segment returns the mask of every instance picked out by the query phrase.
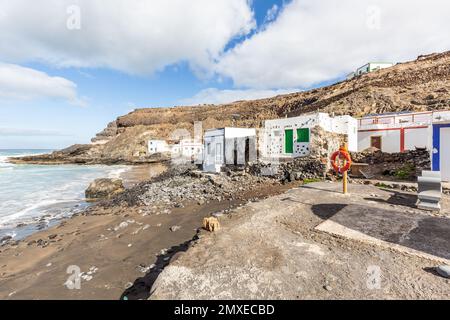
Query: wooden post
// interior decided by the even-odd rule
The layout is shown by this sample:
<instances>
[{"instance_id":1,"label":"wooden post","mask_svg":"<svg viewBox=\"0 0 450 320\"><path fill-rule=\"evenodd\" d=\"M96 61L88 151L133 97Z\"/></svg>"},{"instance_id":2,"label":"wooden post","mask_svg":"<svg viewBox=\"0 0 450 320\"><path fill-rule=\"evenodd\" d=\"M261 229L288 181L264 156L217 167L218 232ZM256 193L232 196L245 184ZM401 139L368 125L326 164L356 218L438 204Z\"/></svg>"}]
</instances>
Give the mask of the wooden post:
<instances>
[{"instance_id":1,"label":"wooden post","mask_svg":"<svg viewBox=\"0 0 450 320\"><path fill-rule=\"evenodd\" d=\"M343 174L343 194L347 194L348 192L348 174L346 170ZM346 142L343 147L345 151L348 152L348 147Z\"/></svg>"}]
</instances>

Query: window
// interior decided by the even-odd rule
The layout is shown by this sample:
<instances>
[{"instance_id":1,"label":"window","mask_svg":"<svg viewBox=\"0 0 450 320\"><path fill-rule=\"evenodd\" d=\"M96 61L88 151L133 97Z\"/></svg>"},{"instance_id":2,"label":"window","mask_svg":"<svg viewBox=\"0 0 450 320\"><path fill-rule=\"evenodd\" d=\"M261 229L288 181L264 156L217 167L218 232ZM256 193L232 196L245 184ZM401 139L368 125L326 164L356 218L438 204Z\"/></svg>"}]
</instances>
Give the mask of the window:
<instances>
[{"instance_id":1,"label":"window","mask_svg":"<svg viewBox=\"0 0 450 320\"><path fill-rule=\"evenodd\" d=\"M207 143L207 153L210 154L211 154L211 143Z\"/></svg>"},{"instance_id":2,"label":"window","mask_svg":"<svg viewBox=\"0 0 450 320\"><path fill-rule=\"evenodd\" d=\"M309 128L301 128L297 129L297 142L302 143L309 143L310 141L310 132Z\"/></svg>"}]
</instances>

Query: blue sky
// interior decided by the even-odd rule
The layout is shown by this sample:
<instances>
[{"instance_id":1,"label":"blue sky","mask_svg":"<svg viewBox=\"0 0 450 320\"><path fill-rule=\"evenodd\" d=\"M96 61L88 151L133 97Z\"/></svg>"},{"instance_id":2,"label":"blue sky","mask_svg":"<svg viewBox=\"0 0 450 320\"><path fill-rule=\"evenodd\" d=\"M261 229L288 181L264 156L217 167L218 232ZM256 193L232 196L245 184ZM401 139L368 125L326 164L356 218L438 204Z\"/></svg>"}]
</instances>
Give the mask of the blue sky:
<instances>
[{"instance_id":1,"label":"blue sky","mask_svg":"<svg viewBox=\"0 0 450 320\"><path fill-rule=\"evenodd\" d=\"M369 60L400 61L413 58L419 54L450 49L447 35L449 4L435 2L443 10L425 9L414 25L410 25L410 11L424 4L418 1L405 11L402 4L394 5L385 0L363 1L344 0L339 7L329 0L318 1L306 0L279 1L257 0L217 0L215 8L206 0L191 1L190 6L183 8L189 1L172 0L173 7L167 6L167 1L155 0L144 6L136 0L125 1L113 0L100 9L86 0L63 1L60 8L48 1L44 0L38 12L26 0L8 1L0 0L0 148L61 148L74 143L86 143L110 121L139 107L173 106L183 104L215 103L262 97L321 86L340 79L348 72ZM65 24L68 18L77 18L77 12L65 10L73 3L80 9L80 28L73 31L57 26ZM413 45L409 40L412 33L417 38ZM115 10L119 3L123 10Z\"/></svg>"}]
</instances>

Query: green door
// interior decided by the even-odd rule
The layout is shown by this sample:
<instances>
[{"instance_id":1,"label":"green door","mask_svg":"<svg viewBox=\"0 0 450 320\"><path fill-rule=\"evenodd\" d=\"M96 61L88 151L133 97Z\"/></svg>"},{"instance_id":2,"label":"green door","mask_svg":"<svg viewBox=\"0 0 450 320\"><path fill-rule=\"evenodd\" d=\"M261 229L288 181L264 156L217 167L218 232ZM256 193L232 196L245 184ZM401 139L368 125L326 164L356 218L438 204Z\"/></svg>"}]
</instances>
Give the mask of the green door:
<instances>
[{"instance_id":1,"label":"green door","mask_svg":"<svg viewBox=\"0 0 450 320\"><path fill-rule=\"evenodd\" d=\"M286 129L285 132L285 153L288 154L292 154L293 152L293 130L291 129Z\"/></svg>"}]
</instances>

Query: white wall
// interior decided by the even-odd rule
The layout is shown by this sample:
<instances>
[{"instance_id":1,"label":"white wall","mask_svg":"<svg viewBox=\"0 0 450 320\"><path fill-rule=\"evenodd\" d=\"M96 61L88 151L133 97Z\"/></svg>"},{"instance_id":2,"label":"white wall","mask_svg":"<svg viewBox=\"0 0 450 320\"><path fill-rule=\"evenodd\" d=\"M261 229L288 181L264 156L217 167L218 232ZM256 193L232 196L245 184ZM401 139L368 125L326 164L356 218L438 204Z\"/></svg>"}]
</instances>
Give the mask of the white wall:
<instances>
[{"instance_id":1,"label":"white wall","mask_svg":"<svg viewBox=\"0 0 450 320\"><path fill-rule=\"evenodd\" d=\"M376 70L377 69L381 69L388 68L394 65L392 64L394 63L370 63L370 71Z\"/></svg>"},{"instance_id":2,"label":"white wall","mask_svg":"<svg viewBox=\"0 0 450 320\"><path fill-rule=\"evenodd\" d=\"M354 152L358 151L358 121L354 118L350 116L346 115L344 116L338 116L332 119L333 126L331 131L337 133L347 135L348 150Z\"/></svg>"},{"instance_id":3,"label":"white wall","mask_svg":"<svg viewBox=\"0 0 450 320\"><path fill-rule=\"evenodd\" d=\"M203 171L212 172L220 172L221 167L224 163L224 153L225 133L224 129L219 129L217 130L211 130L205 132L204 140L204 144Z\"/></svg>"},{"instance_id":4,"label":"white wall","mask_svg":"<svg viewBox=\"0 0 450 320\"><path fill-rule=\"evenodd\" d=\"M225 130L225 137L226 139L231 138L236 138L247 137L256 136L256 129L252 128L238 128L226 127Z\"/></svg>"},{"instance_id":5,"label":"white wall","mask_svg":"<svg viewBox=\"0 0 450 320\"><path fill-rule=\"evenodd\" d=\"M149 140L148 143L148 150L149 154L153 154L157 153L168 152L169 150L169 148L166 141L162 140Z\"/></svg>"},{"instance_id":6,"label":"white wall","mask_svg":"<svg viewBox=\"0 0 450 320\"><path fill-rule=\"evenodd\" d=\"M425 128L409 129L405 128L405 150L414 150L416 146L417 147L426 148L431 151L431 140L429 139L429 135L431 135L430 128L431 130L430 126Z\"/></svg>"},{"instance_id":7,"label":"white wall","mask_svg":"<svg viewBox=\"0 0 450 320\"><path fill-rule=\"evenodd\" d=\"M283 118L265 121L265 128L263 133L264 139L263 155L268 158L281 156L284 157L294 157L305 156L310 154L309 143L302 143L296 142L298 128L311 128L318 125L328 132L332 132L340 134L348 135L349 151L358 151L358 134L357 129L358 125L358 121L354 118L350 116L340 116L332 118L326 113L315 113L313 114L290 118ZM284 134L286 129L292 129L294 141L294 154L284 154L285 142L285 138Z\"/></svg>"},{"instance_id":8,"label":"white wall","mask_svg":"<svg viewBox=\"0 0 450 320\"><path fill-rule=\"evenodd\" d=\"M204 147L203 170L209 172L220 172L223 165L225 165L226 153L229 157L232 153L234 155L234 139L253 137L254 146L250 146L250 158L253 154L256 158L256 129L252 128L239 128L225 127L227 128L206 131L204 137ZM238 153L239 163L243 163L241 157L245 158L245 149L243 154ZM228 147L227 142L233 141Z\"/></svg>"},{"instance_id":9,"label":"white wall","mask_svg":"<svg viewBox=\"0 0 450 320\"><path fill-rule=\"evenodd\" d=\"M400 152L400 130L393 130L383 131L379 130L381 131L358 132L358 151L363 151L371 146L371 136L381 136L382 151L384 152L393 153Z\"/></svg>"}]
</instances>

